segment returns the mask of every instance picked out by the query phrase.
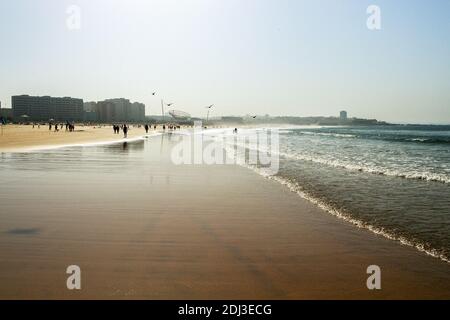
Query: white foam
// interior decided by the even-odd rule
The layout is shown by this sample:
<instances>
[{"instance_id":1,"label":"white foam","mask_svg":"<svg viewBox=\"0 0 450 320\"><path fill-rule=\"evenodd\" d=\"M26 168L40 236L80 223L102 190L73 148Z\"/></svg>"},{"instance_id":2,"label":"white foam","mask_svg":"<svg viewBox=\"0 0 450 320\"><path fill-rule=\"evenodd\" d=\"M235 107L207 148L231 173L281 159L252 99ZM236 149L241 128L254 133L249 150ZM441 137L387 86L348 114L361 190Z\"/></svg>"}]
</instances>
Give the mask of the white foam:
<instances>
[{"instance_id":1,"label":"white foam","mask_svg":"<svg viewBox=\"0 0 450 320\"><path fill-rule=\"evenodd\" d=\"M391 169L373 166L352 164L338 160L325 159L318 156L312 156L304 154L291 154L280 152L279 154L284 157L292 159L308 161L338 168L342 168L354 171L367 172L367 173L397 177L409 179L432 181L444 183L450 183L450 176L443 174L441 174L423 171L402 171L399 169Z\"/></svg>"},{"instance_id":2,"label":"white foam","mask_svg":"<svg viewBox=\"0 0 450 320\"><path fill-rule=\"evenodd\" d=\"M300 131L300 133L305 135L322 136L330 136L344 138L355 138L356 136L357 135L349 134L330 133L324 132L318 132L304 131Z\"/></svg>"}]
</instances>

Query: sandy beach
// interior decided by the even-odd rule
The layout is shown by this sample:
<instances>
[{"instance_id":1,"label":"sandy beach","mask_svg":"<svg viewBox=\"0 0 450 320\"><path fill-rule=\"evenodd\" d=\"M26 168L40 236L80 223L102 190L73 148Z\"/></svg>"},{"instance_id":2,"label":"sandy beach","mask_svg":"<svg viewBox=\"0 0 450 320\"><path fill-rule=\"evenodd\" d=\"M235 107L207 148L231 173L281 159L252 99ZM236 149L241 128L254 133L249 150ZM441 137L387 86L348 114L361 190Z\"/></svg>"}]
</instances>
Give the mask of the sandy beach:
<instances>
[{"instance_id":1,"label":"sandy beach","mask_svg":"<svg viewBox=\"0 0 450 320\"><path fill-rule=\"evenodd\" d=\"M69 132L64 129L54 132L54 126L50 131L47 125L36 126L28 125L5 125L0 128L0 152L11 152L27 150L34 148L42 148L46 146L54 147L60 145L68 145L93 142L108 142L119 140L123 137L123 133L118 134L114 134L111 126L107 125L98 126L90 125L91 126L76 125L75 132ZM128 134L128 138L135 138L144 135L145 131L143 127L140 128L131 126ZM149 133L154 132L153 128Z\"/></svg>"},{"instance_id":2,"label":"sandy beach","mask_svg":"<svg viewBox=\"0 0 450 320\"><path fill-rule=\"evenodd\" d=\"M450 299L450 268L449 264L335 218L276 182L268 180L247 169L234 165L217 165L175 166L168 160L169 144L165 135L127 144L81 148L66 148L36 155L31 162L19 153L2 153L2 183L0 187L1 216L0 235L0 299L316 299ZM74 264L80 266L82 273L82 289L70 291L66 287L66 267ZM382 273L382 290L368 290L366 286L366 267L374 264L380 266ZM44 173L40 158L47 160Z\"/></svg>"}]
</instances>

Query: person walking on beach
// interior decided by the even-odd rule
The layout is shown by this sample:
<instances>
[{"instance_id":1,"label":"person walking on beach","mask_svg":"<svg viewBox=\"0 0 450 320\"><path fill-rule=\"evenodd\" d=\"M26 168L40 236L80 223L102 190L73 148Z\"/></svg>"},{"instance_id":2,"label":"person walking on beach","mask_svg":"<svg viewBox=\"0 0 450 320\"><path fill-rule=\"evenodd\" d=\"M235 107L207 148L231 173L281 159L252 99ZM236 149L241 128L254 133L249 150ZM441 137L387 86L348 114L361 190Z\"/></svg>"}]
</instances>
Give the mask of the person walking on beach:
<instances>
[{"instance_id":1,"label":"person walking on beach","mask_svg":"<svg viewBox=\"0 0 450 320\"><path fill-rule=\"evenodd\" d=\"M145 124L145 130L147 134L149 129L149 128L148 124Z\"/></svg>"},{"instance_id":2,"label":"person walking on beach","mask_svg":"<svg viewBox=\"0 0 450 320\"><path fill-rule=\"evenodd\" d=\"M127 138L128 128L126 124L124 124L123 127L124 138Z\"/></svg>"}]
</instances>

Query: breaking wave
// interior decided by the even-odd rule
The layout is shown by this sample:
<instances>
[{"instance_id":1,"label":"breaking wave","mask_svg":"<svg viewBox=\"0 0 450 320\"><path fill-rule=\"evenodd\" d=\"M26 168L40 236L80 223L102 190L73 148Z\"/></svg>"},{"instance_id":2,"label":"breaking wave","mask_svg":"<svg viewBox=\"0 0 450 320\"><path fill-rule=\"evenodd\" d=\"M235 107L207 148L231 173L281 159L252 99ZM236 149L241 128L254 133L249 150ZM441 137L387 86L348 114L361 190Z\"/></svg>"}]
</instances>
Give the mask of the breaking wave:
<instances>
[{"instance_id":1,"label":"breaking wave","mask_svg":"<svg viewBox=\"0 0 450 320\"><path fill-rule=\"evenodd\" d=\"M402 171L398 169L391 169L379 167L357 164L347 163L343 161L339 160L334 160L321 158L317 156L304 155L296 154L289 154L284 152L280 152L280 155L289 158L299 160L308 161L321 164L338 168L343 168L349 170L369 173L373 174L390 176L409 179L431 181L443 183L450 183L450 176L448 175L429 172L411 171Z\"/></svg>"}]
</instances>

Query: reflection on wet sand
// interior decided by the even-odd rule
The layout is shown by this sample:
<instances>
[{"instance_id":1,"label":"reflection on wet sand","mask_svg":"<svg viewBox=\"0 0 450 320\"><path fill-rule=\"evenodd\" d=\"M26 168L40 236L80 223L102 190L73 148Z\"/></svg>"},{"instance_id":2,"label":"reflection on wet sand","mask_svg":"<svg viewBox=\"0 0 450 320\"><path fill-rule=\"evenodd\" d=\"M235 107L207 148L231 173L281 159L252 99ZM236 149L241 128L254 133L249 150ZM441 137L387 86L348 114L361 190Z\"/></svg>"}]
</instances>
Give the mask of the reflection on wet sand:
<instances>
[{"instance_id":1,"label":"reflection on wet sand","mask_svg":"<svg viewBox=\"0 0 450 320\"><path fill-rule=\"evenodd\" d=\"M175 142L167 134L147 140L102 146L64 148L33 153L9 154L1 158L0 210L0 298L72 298L219 299L384 298L450 298L450 272L447 264L339 221L275 183L265 179L242 167L230 165L174 165L170 160L171 148ZM381 266L383 274L383 290L376 292L366 289L366 267L375 263ZM82 291L69 291L66 287L66 267L75 264L82 269Z\"/></svg>"}]
</instances>

